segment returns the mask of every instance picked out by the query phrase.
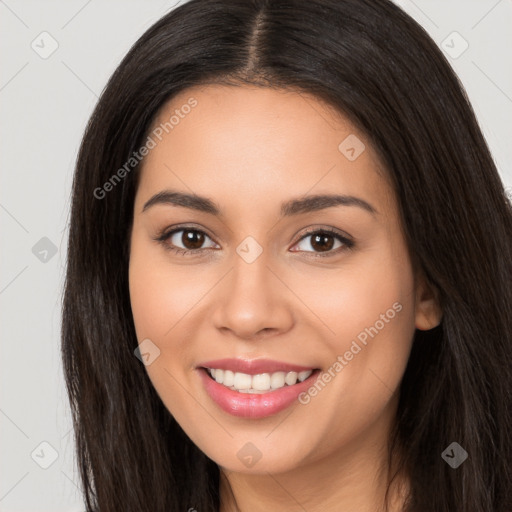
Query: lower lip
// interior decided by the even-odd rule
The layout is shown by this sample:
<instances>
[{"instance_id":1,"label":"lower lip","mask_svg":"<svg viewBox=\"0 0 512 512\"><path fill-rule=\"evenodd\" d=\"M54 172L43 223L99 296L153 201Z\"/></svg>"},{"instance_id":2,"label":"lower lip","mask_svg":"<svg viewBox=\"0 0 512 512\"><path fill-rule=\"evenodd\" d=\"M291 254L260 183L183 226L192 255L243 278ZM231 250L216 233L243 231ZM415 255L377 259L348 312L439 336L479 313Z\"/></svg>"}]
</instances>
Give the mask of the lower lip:
<instances>
[{"instance_id":1,"label":"lower lip","mask_svg":"<svg viewBox=\"0 0 512 512\"><path fill-rule=\"evenodd\" d=\"M204 368L199 368L198 370L205 388L211 399L219 405L221 409L230 414L238 417L249 418L263 418L276 414L290 406L302 392L306 391L312 384L321 370L315 370L308 378L303 381L291 386L286 385L282 388L266 393L259 394L241 393L230 389L212 379Z\"/></svg>"}]
</instances>

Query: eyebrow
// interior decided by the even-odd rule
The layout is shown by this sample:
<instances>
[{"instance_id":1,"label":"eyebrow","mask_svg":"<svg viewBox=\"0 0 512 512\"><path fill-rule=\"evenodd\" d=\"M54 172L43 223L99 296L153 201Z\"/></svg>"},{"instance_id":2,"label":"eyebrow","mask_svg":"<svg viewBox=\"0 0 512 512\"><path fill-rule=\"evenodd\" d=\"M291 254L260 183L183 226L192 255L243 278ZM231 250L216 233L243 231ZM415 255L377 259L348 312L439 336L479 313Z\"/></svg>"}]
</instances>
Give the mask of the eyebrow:
<instances>
[{"instance_id":1,"label":"eyebrow","mask_svg":"<svg viewBox=\"0 0 512 512\"><path fill-rule=\"evenodd\" d=\"M378 212L371 204L360 198L349 195L336 195L323 194L306 196L289 200L281 204L280 214L282 218L325 209L337 206L353 206L358 207L370 213L375 216ZM221 212L221 208L213 201L207 197L170 190L163 190L150 198L144 205L142 213L155 205L160 204L183 207L210 214L216 216L220 216Z\"/></svg>"}]
</instances>

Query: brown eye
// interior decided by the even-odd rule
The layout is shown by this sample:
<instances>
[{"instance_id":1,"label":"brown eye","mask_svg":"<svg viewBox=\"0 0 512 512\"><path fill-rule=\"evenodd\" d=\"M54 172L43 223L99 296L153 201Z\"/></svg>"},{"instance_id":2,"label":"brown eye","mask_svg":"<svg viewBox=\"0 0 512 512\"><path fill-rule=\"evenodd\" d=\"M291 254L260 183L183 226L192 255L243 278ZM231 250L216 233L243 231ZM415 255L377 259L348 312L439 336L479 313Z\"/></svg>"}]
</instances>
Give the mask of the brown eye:
<instances>
[{"instance_id":1,"label":"brown eye","mask_svg":"<svg viewBox=\"0 0 512 512\"><path fill-rule=\"evenodd\" d=\"M212 239L201 230L190 228L179 228L165 233L158 237L157 240L164 245L165 249L169 250L178 254L200 253L206 248L202 247L204 244L206 239Z\"/></svg>"},{"instance_id":2,"label":"brown eye","mask_svg":"<svg viewBox=\"0 0 512 512\"><path fill-rule=\"evenodd\" d=\"M192 250L201 248L204 242L205 238L204 233L194 230L184 229L186 230L181 230L183 234L182 235L180 240L186 249L192 249Z\"/></svg>"},{"instance_id":3,"label":"brown eye","mask_svg":"<svg viewBox=\"0 0 512 512\"><path fill-rule=\"evenodd\" d=\"M334 256L341 252L352 248L355 244L353 241L330 228L312 230L303 235L298 244L295 244L299 247L299 251L312 252L314 257ZM309 244L303 242L309 238L310 240ZM306 250L308 246L314 250ZM336 241L340 244L335 248Z\"/></svg>"},{"instance_id":4,"label":"brown eye","mask_svg":"<svg viewBox=\"0 0 512 512\"><path fill-rule=\"evenodd\" d=\"M311 246L315 249L321 251L327 251L333 248L334 242L334 236L327 234L316 234L312 235L311 242Z\"/></svg>"}]
</instances>

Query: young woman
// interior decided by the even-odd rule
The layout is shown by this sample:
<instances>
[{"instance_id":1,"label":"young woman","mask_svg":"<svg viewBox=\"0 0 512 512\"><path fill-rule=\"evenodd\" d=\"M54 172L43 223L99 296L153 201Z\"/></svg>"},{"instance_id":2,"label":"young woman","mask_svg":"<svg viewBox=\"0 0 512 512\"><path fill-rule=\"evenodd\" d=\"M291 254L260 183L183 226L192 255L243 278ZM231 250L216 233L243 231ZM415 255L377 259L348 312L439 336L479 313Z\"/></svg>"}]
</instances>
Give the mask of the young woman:
<instances>
[{"instance_id":1,"label":"young woman","mask_svg":"<svg viewBox=\"0 0 512 512\"><path fill-rule=\"evenodd\" d=\"M62 354L76 437L76 453L88 512L141 511L274 511L504 512L512 510L511 378L509 368L512 351L512 208L465 93L442 53L419 25L388 0L190 0L163 17L138 40L110 79L90 120L80 150L74 178L63 317Z\"/></svg>"}]
</instances>

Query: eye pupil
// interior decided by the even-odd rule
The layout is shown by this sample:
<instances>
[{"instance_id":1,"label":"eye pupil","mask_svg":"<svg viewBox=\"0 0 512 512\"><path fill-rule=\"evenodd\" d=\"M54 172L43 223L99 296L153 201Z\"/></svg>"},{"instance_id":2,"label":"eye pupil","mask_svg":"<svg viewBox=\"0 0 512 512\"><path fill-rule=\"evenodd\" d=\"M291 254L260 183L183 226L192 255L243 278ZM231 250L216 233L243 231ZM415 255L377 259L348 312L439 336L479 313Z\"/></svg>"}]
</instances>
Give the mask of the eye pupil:
<instances>
[{"instance_id":1,"label":"eye pupil","mask_svg":"<svg viewBox=\"0 0 512 512\"><path fill-rule=\"evenodd\" d=\"M197 231L191 230L183 230L182 242L187 249L196 249L201 248L204 242L204 234ZM192 244L191 247L187 244Z\"/></svg>"},{"instance_id":2,"label":"eye pupil","mask_svg":"<svg viewBox=\"0 0 512 512\"><path fill-rule=\"evenodd\" d=\"M334 243L333 237L327 234L317 234L312 237L311 244L313 248L327 251L333 248ZM329 238L331 242L326 242Z\"/></svg>"}]
</instances>

